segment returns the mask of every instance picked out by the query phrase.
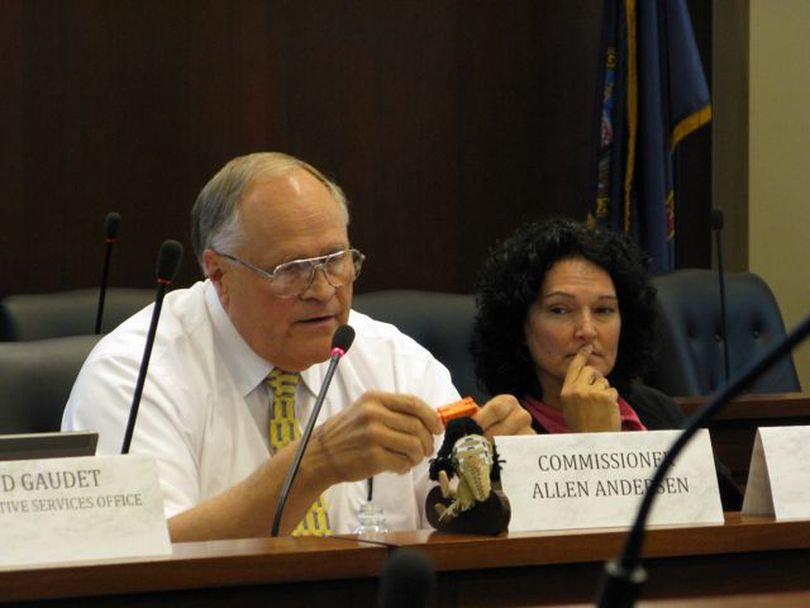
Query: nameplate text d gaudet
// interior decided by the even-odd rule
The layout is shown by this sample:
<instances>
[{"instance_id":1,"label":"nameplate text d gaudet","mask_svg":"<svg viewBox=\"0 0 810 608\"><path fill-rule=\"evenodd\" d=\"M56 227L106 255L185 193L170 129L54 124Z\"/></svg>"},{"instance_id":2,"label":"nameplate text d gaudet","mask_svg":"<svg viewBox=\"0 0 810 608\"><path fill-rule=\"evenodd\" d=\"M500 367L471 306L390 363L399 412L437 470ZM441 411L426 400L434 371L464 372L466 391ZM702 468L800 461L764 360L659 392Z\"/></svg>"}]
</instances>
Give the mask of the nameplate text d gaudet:
<instances>
[{"instance_id":1,"label":"nameplate text d gaudet","mask_svg":"<svg viewBox=\"0 0 810 608\"><path fill-rule=\"evenodd\" d=\"M810 459L810 426L793 426L791 427L761 427L757 430L749 468L749 473L742 510L744 514L755 515L772 515L778 520L810 517L810 470L807 463Z\"/></svg>"},{"instance_id":2,"label":"nameplate text d gaudet","mask_svg":"<svg viewBox=\"0 0 810 608\"><path fill-rule=\"evenodd\" d=\"M171 554L171 548L154 458L147 455L77 457L1 462L0 470L0 566L7 567L73 561L96 560Z\"/></svg>"},{"instance_id":3,"label":"nameplate text d gaudet","mask_svg":"<svg viewBox=\"0 0 810 608\"><path fill-rule=\"evenodd\" d=\"M656 469L680 431L650 431L644 432L599 433L496 437L495 442L502 465L502 485L512 507L509 532L580 528L627 526L633 522L639 504ZM709 434L706 429L699 431L670 468L657 495L648 522L652 524L720 523L724 521Z\"/></svg>"}]
</instances>

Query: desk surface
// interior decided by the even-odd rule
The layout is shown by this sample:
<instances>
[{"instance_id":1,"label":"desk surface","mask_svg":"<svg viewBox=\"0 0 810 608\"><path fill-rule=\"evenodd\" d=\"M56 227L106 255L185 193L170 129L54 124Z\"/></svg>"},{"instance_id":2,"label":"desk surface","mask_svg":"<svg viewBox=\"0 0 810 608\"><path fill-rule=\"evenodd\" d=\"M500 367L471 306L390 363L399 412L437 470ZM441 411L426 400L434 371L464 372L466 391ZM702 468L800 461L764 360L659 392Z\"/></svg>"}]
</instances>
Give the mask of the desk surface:
<instances>
[{"instance_id":1,"label":"desk surface","mask_svg":"<svg viewBox=\"0 0 810 608\"><path fill-rule=\"evenodd\" d=\"M414 532L359 537L255 539L174 544L171 556L99 563L67 564L0 570L0 603L35 601L55 606L227 606L298 606L329 602L334 605L374 605L378 576L391 550L407 547L427 552L437 566L438 606L517 606L568 605L592 601L605 561L617 556L626 534L621 530L601 529L524 533L487 537ZM691 606L770 606L810 604L810 542L810 521L776 522L769 518L749 518L727 513L725 525L662 527L649 530L644 552L649 577L640 606L681 606L687 597ZM739 399L718 416L712 427L712 437L721 460L730 456L740 475L746 473L755 428L761 425L810 423L810 396L803 394L749 395ZM705 399L678 399L686 412L694 411Z\"/></svg>"},{"instance_id":2,"label":"desk surface","mask_svg":"<svg viewBox=\"0 0 810 608\"><path fill-rule=\"evenodd\" d=\"M622 530L602 529L509 534L495 537L418 532L396 533L358 537L257 539L174 544L172 556L105 563L59 565L0 570L0 597L4 602L75 598L52 605L159 606L269 605L306 605L327 600L336 605L374 605L377 577L390 550L407 547L425 551L437 565L439 606L483 606L554 605L592 601L604 561L616 556L626 534ZM662 527L649 530L644 553L650 580L643 591L645 599L692 598L730 594L810 592L810 521L776 522L769 518L744 517L728 513L725 525Z\"/></svg>"},{"instance_id":3,"label":"desk surface","mask_svg":"<svg viewBox=\"0 0 810 608\"><path fill-rule=\"evenodd\" d=\"M592 600L600 581L604 562L617 556L626 536L623 530L599 529L522 533L490 538L422 532L394 533L387 535L386 541L393 546L415 548L426 552L433 560L439 574L439 606L487 606L494 600L499 606L552 605ZM646 598L685 598L706 595L754 593L810 590L810 521L776 522L771 518L745 517L738 513L727 513L725 525L659 527L648 530L644 551L645 565L650 575L642 596Z\"/></svg>"},{"instance_id":4,"label":"desk surface","mask_svg":"<svg viewBox=\"0 0 810 608\"><path fill-rule=\"evenodd\" d=\"M779 393L777 394L745 394L738 397L716 415L714 420L756 420L765 424L772 419L782 419L794 422L803 422L810 419L810 393ZM686 414L691 414L709 401L710 397L699 396L697 397L679 397L673 398Z\"/></svg>"},{"instance_id":5,"label":"desk surface","mask_svg":"<svg viewBox=\"0 0 810 608\"><path fill-rule=\"evenodd\" d=\"M113 606L142 605L137 597L116 597L142 593L143 604L172 606L199 605L203 597L211 605L226 605L229 595L222 588L231 588L231 602L241 596L250 597L255 586L275 588L280 595L301 594L297 602L311 597L315 602L328 588L340 605L369 600L368 589L357 594L349 582L358 579L371 580L378 575L388 552L386 547L350 539L305 537L283 537L172 544L172 555L167 556L86 563L45 565L32 568L0 569L0 602L66 598L81 598L74 605L91 605L89 596L112 596L117 598L99 597L96 605ZM217 595L223 599L222 604L215 601Z\"/></svg>"}]
</instances>

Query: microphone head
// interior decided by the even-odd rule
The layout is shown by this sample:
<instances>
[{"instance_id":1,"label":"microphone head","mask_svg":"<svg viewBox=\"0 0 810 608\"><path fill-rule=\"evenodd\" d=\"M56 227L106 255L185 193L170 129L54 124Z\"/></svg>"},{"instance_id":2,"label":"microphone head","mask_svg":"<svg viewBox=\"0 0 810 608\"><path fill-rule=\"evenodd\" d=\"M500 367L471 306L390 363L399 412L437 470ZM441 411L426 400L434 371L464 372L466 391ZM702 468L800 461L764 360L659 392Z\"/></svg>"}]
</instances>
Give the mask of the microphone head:
<instances>
[{"instance_id":1,"label":"microphone head","mask_svg":"<svg viewBox=\"0 0 810 608\"><path fill-rule=\"evenodd\" d=\"M116 212L109 212L106 217L105 222L105 239L108 241L112 241L116 240L121 220L120 214Z\"/></svg>"},{"instance_id":2,"label":"microphone head","mask_svg":"<svg viewBox=\"0 0 810 608\"><path fill-rule=\"evenodd\" d=\"M395 551L386 561L379 580L377 605L381 608L411 608L432 606L435 593L435 577L434 566L427 555L418 551L406 549L401 549Z\"/></svg>"},{"instance_id":3,"label":"microphone head","mask_svg":"<svg viewBox=\"0 0 810 608\"><path fill-rule=\"evenodd\" d=\"M355 330L349 325L342 325L334 333L332 341L331 352L334 353L336 349L339 351L342 357L348 350L352 344L355 337Z\"/></svg>"},{"instance_id":4,"label":"microphone head","mask_svg":"<svg viewBox=\"0 0 810 608\"><path fill-rule=\"evenodd\" d=\"M159 253L156 273L158 282L168 284L173 281L178 271L183 252L183 247L181 243L176 240L170 239L162 243Z\"/></svg>"},{"instance_id":5,"label":"microphone head","mask_svg":"<svg viewBox=\"0 0 810 608\"><path fill-rule=\"evenodd\" d=\"M722 209L716 208L711 209L711 222L712 230L722 230L724 222Z\"/></svg>"}]
</instances>

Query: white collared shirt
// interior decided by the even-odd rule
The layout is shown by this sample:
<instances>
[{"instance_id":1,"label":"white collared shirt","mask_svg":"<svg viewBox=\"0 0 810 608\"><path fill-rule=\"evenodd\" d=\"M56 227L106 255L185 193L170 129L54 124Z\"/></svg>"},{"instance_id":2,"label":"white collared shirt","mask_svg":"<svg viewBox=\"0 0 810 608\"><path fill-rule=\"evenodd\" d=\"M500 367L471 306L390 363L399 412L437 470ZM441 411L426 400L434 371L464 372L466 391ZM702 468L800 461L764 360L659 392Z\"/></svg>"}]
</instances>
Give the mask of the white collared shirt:
<instances>
[{"instance_id":1,"label":"white collared shirt","mask_svg":"<svg viewBox=\"0 0 810 608\"><path fill-rule=\"evenodd\" d=\"M166 295L129 452L155 455L168 518L220 493L250 475L270 457L267 430L270 396L264 381L274 365L255 354L236 331L219 302L214 286L208 280ZM337 369L318 419L319 424L370 390L415 394L434 407L459 399L447 369L417 343L394 328L352 310L348 321L356 331L355 341ZM98 454L119 454L152 312L151 305L127 320L98 343L86 360L72 390L63 417L62 430L92 429L99 432ZM383 507L389 530L405 530L426 527L424 505L429 486L426 460L406 475L386 473L374 477L374 502ZM367 495L367 481L337 484L327 491L328 510L333 533L350 533L357 525L357 506ZM328 361L303 370L296 394L296 414L302 429L309 416L328 367Z\"/></svg>"}]
</instances>

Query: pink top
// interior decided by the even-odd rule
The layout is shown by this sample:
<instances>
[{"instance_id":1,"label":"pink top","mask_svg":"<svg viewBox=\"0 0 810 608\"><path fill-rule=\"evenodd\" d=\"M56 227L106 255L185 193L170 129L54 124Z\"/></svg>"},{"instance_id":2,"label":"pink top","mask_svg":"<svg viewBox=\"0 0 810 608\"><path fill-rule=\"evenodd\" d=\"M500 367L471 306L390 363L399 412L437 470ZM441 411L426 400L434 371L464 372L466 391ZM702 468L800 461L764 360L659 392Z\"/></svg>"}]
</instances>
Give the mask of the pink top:
<instances>
[{"instance_id":1,"label":"pink top","mask_svg":"<svg viewBox=\"0 0 810 608\"><path fill-rule=\"evenodd\" d=\"M564 418L563 412L531 397L527 397L521 401L522 406L528 410L536 422L544 429L551 434L572 432ZM642 431L646 429L632 408L621 396L618 401L622 431Z\"/></svg>"}]
</instances>

